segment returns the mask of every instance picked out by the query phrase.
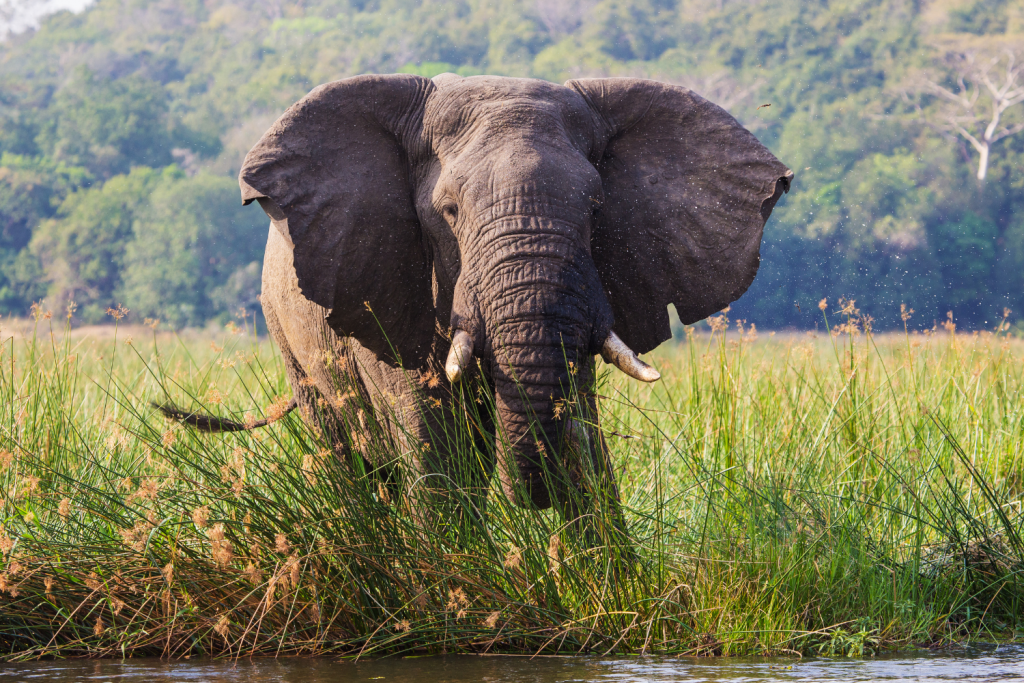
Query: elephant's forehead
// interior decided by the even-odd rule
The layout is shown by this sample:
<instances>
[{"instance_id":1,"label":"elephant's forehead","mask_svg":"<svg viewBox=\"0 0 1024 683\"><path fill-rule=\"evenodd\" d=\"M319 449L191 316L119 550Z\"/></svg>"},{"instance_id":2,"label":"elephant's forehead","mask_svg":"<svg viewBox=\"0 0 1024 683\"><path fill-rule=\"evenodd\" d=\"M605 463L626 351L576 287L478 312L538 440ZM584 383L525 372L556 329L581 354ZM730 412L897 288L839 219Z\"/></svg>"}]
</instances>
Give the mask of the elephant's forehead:
<instances>
[{"instance_id":1,"label":"elephant's forehead","mask_svg":"<svg viewBox=\"0 0 1024 683\"><path fill-rule=\"evenodd\" d=\"M585 104L578 94L571 90L558 85L539 80L486 76L463 78L449 76L440 80L441 86L436 89L427 103L424 119L424 126L439 151L457 152L473 142L470 138L475 134L498 133L499 137L515 136L516 132L539 135L560 133L566 120L583 115Z\"/></svg>"},{"instance_id":2,"label":"elephant's forehead","mask_svg":"<svg viewBox=\"0 0 1024 683\"><path fill-rule=\"evenodd\" d=\"M537 79L490 76L476 76L464 78L448 76L435 81L436 92L444 96L465 101L478 100L492 100L499 101L503 99L519 97L554 98L568 96L572 91L560 85Z\"/></svg>"}]
</instances>

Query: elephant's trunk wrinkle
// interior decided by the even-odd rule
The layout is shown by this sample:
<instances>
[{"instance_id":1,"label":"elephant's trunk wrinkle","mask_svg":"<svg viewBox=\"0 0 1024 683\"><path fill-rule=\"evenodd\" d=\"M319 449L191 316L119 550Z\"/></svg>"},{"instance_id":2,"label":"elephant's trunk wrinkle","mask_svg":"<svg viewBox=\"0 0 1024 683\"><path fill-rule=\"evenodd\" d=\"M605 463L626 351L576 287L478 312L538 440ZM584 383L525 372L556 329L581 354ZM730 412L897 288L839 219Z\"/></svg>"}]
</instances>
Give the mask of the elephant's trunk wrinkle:
<instances>
[{"instance_id":1,"label":"elephant's trunk wrinkle","mask_svg":"<svg viewBox=\"0 0 1024 683\"><path fill-rule=\"evenodd\" d=\"M547 208L536 210L506 212L487 215L486 211L479 214L483 219L473 224L475 228L482 234L493 234L496 226L507 223L525 226L543 224L547 226L560 226L567 233L577 228L580 222L579 209L569 210L567 205L564 215L559 215L559 211L551 212ZM527 235L536 231L524 227L522 232ZM561 232L557 229L552 232Z\"/></svg>"},{"instance_id":2,"label":"elephant's trunk wrinkle","mask_svg":"<svg viewBox=\"0 0 1024 683\"><path fill-rule=\"evenodd\" d=\"M528 264L533 272L544 268L559 271L566 269L582 271L580 262L584 256L589 256L585 249L576 240L560 235L539 236L534 234L516 237L502 236L487 241L478 252L487 256L473 265L482 278L489 279L506 270L517 270Z\"/></svg>"},{"instance_id":3,"label":"elephant's trunk wrinkle","mask_svg":"<svg viewBox=\"0 0 1024 683\"><path fill-rule=\"evenodd\" d=\"M540 507L549 507L565 485L564 474L558 475L561 459L552 460L565 445L564 432L568 428L566 404L575 400L575 386L587 386L591 378L592 357L587 350L592 323L586 300L569 287L544 287L531 298L511 297L511 303L495 302L490 311L501 313L492 318L488 331L492 349L492 374L498 410L498 419L506 438L499 463L503 484L512 496L517 485L525 484L531 503ZM556 480L546 479L545 472Z\"/></svg>"},{"instance_id":4,"label":"elephant's trunk wrinkle","mask_svg":"<svg viewBox=\"0 0 1024 683\"><path fill-rule=\"evenodd\" d=\"M497 200L470 216L474 225L482 229L499 222L526 219L532 220L539 219L573 226L578 225L581 213L580 203L558 197L545 197L541 200L533 199L523 199L519 195L528 194L537 195L537 188L521 187L508 191L507 196L489 186L484 195L493 200L497 195Z\"/></svg>"}]
</instances>

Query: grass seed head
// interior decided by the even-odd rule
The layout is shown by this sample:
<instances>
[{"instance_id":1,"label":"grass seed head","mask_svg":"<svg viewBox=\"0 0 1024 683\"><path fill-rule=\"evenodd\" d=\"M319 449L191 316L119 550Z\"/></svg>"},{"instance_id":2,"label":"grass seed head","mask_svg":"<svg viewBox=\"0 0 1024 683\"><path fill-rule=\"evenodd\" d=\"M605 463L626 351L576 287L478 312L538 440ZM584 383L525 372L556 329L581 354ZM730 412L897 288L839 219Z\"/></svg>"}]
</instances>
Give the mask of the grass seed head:
<instances>
[{"instance_id":1,"label":"grass seed head","mask_svg":"<svg viewBox=\"0 0 1024 683\"><path fill-rule=\"evenodd\" d=\"M230 631L230 622L227 615L222 615L215 624L214 631L227 641Z\"/></svg>"},{"instance_id":2,"label":"grass seed head","mask_svg":"<svg viewBox=\"0 0 1024 683\"><path fill-rule=\"evenodd\" d=\"M115 308L109 306L106 310L106 314L115 319L115 321L119 321L125 318L128 314L131 311L119 303Z\"/></svg>"},{"instance_id":3,"label":"grass seed head","mask_svg":"<svg viewBox=\"0 0 1024 683\"><path fill-rule=\"evenodd\" d=\"M449 591L448 595L447 610L452 611L470 606L470 600L462 587Z\"/></svg>"},{"instance_id":4,"label":"grass seed head","mask_svg":"<svg viewBox=\"0 0 1024 683\"><path fill-rule=\"evenodd\" d=\"M140 553L144 552L149 538L149 534L154 525L147 520L140 520L135 523L131 529L122 529L118 531L122 539L123 543L134 551Z\"/></svg>"},{"instance_id":5,"label":"grass seed head","mask_svg":"<svg viewBox=\"0 0 1024 683\"><path fill-rule=\"evenodd\" d=\"M232 544L226 538L223 524L218 523L209 531L209 538L211 542L211 555L218 566L223 568L229 565L233 558L233 551Z\"/></svg>"},{"instance_id":6,"label":"grass seed head","mask_svg":"<svg viewBox=\"0 0 1024 683\"><path fill-rule=\"evenodd\" d=\"M129 496L127 500L130 503L141 500L146 501L153 501L157 499L159 492L159 484L156 479L150 478L146 478L141 481L138 489Z\"/></svg>"},{"instance_id":7,"label":"grass seed head","mask_svg":"<svg viewBox=\"0 0 1024 683\"><path fill-rule=\"evenodd\" d=\"M250 561L241 573L250 583L255 585L262 583L262 572Z\"/></svg>"},{"instance_id":8,"label":"grass seed head","mask_svg":"<svg viewBox=\"0 0 1024 683\"><path fill-rule=\"evenodd\" d=\"M224 394L211 384L204 399L207 404L214 405L221 405L225 402L226 398Z\"/></svg>"},{"instance_id":9,"label":"grass seed head","mask_svg":"<svg viewBox=\"0 0 1024 683\"><path fill-rule=\"evenodd\" d=\"M40 481L40 477L33 475L28 475L22 478L23 487L22 492L23 496L28 497L32 495L37 491Z\"/></svg>"},{"instance_id":10,"label":"grass seed head","mask_svg":"<svg viewBox=\"0 0 1024 683\"><path fill-rule=\"evenodd\" d=\"M521 566L522 558L522 550L513 544L507 552L503 562L503 566L508 569L515 569Z\"/></svg>"},{"instance_id":11,"label":"grass seed head","mask_svg":"<svg viewBox=\"0 0 1024 683\"><path fill-rule=\"evenodd\" d=\"M272 422L279 420L285 415L290 399L286 396L280 395L282 396L277 396L275 402L268 407L267 412L267 419Z\"/></svg>"},{"instance_id":12,"label":"grass seed head","mask_svg":"<svg viewBox=\"0 0 1024 683\"><path fill-rule=\"evenodd\" d=\"M494 611L483 621L483 625L488 629L492 629L496 628L498 620L500 616L500 612Z\"/></svg>"},{"instance_id":13,"label":"grass seed head","mask_svg":"<svg viewBox=\"0 0 1024 683\"><path fill-rule=\"evenodd\" d=\"M275 537L275 551L281 554L285 554L289 553L291 547L286 535L282 533L278 533Z\"/></svg>"},{"instance_id":14,"label":"grass seed head","mask_svg":"<svg viewBox=\"0 0 1024 683\"><path fill-rule=\"evenodd\" d=\"M30 305L30 314L34 321L38 322L41 320L49 320L52 316L52 312L43 309L41 300Z\"/></svg>"},{"instance_id":15,"label":"grass seed head","mask_svg":"<svg viewBox=\"0 0 1024 683\"><path fill-rule=\"evenodd\" d=\"M561 540L557 532L550 536L548 549L547 552L549 560L549 571L556 571L560 565L561 561Z\"/></svg>"},{"instance_id":16,"label":"grass seed head","mask_svg":"<svg viewBox=\"0 0 1024 683\"><path fill-rule=\"evenodd\" d=\"M193 510L191 517L194 524L197 529L201 530L206 528L208 524L210 516L210 510L209 506L201 506Z\"/></svg>"}]
</instances>

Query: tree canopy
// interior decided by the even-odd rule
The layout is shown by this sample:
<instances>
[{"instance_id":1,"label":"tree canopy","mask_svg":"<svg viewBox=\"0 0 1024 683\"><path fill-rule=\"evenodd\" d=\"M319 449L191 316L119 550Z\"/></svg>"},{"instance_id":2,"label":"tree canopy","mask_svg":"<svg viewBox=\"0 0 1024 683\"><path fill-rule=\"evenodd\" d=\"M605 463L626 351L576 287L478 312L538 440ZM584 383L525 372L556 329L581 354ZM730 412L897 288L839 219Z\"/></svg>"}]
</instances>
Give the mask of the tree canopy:
<instances>
[{"instance_id":1,"label":"tree canopy","mask_svg":"<svg viewBox=\"0 0 1024 683\"><path fill-rule=\"evenodd\" d=\"M361 0L263 0L234 4L221 0L100 0L80 14L61 12L44 20L39 29L9 38L0 47L0 313L23 314L33 301L48 296L56 309L73 297L83 318L97 321L114 302L184 325L254 307L266 221L257 207L240 208L233 178L246 151L284 109L319 83L367 72L498 74L563 81L572 77L633 75L685 85L726 107L797 173L793 191L778 205L766 231L760 276L732 310L761 327L811 327L819 320L818 301L852 299L881 326L901 326L900 303L917 310L913 323L929 325L951 311L962 326L991 327L1007 307L1024 313L1024 132L993 139L984 180L978 180L979 154L950 124L955 98L980 93L971 114L983 118L985 83L965 81L963 64L998 58L1024 63L1024 0ZM1000 131L1024 127L1023 102L1001 112Z\"/></svg>"}]
</instances>

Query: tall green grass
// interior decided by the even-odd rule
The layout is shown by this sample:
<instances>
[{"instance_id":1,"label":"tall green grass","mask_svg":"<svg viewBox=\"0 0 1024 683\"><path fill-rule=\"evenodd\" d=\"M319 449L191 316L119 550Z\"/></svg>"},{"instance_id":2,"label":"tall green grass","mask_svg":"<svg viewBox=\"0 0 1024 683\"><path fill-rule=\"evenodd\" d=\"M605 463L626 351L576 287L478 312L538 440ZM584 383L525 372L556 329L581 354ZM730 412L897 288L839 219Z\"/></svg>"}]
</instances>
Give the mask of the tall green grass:
<instances>
[{"instance_id":1,"label":"tall green grass","mask_svg":"<svg viewBox=\"0 0 1024 683\"><path fill-rule=\"evenodd\" d=\"M162 399L243 421L277 410L290 395L280 359L270 342L242 334L184 338L136 327L104 339L77 336L37 320L36 333L2 341L0 369L0 656L11 659L57 656L329 654L351 656L454 652L750 654L864 654L885 648L1024 636L1022 404L1024 343L996 333L961 335L951 329L875 337L850 304L836 327L818 334L767 336L717 317L711 330L653 354L663 380L649 387L605 371L599 384L601 417L624 503L628 540L603 532L596 543L581 543L554 512L518 509L493 484L485 508L454 475L425 478L407 471L410 455L365 422L354 421L345 435L357 449L383 449L390 480L361 462L338 463L315 427L296 412L259 431L211 435L170 424L148 406ZM470 391L459 433L438 436L463 442L467 461L480 455L473 443L487 391ZM598 519L597 529L615 529L614 519Z\"/></svg>"}]
</instances>

